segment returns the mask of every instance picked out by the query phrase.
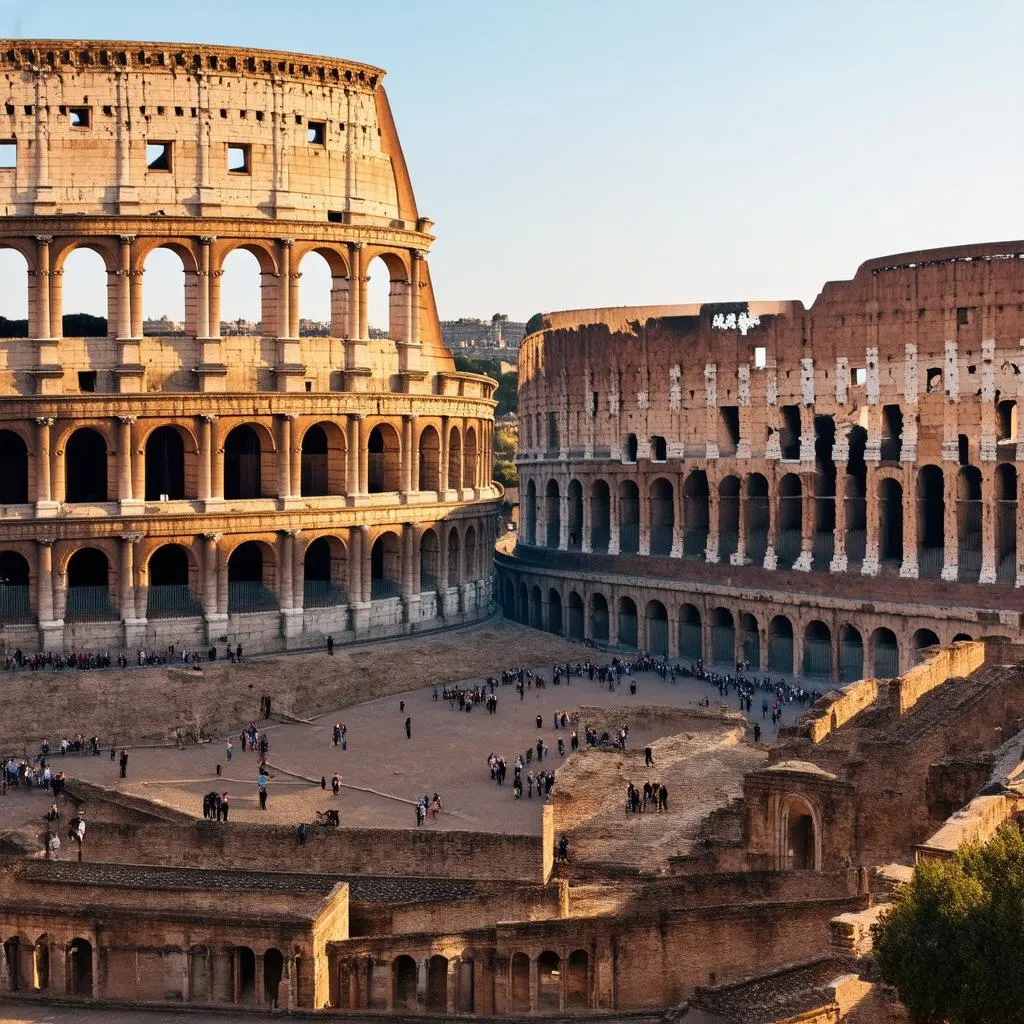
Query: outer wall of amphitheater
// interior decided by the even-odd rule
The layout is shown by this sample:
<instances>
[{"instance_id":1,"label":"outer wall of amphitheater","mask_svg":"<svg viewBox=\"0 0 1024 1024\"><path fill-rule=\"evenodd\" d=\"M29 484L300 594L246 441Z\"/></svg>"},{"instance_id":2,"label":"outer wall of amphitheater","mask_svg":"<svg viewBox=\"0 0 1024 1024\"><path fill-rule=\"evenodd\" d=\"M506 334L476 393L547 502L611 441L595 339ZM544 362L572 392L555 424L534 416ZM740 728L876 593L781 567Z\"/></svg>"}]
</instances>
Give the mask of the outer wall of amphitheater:
<instances>
[{"instance_id":1,"label":"outer wall of amphitheater","mask_svg":"<svg viewBox=\"0 0 1024 1024\"><path fill-rule=\"evenodd\" d=\"M1024 546L1018 508L1019 462L1024 456L1017 415L1024 388L1024 241L910 253L866 262L851 281L829 282L809 309L797 301L586 310L540 315L520 350L520 531L517 545L497 554L499 597L506 616L579 638L722 665L749 660L752 670L800 672L828 683L905 672L928 646L968 637L1020 634Z\"/></svg>"},{"instance_id":2,"label":"outer wall of amphitheater","mask_svg":"<svg viewBox=\"0 0 1024 1024\"><path fill-rule=\"evenodd\" d=\"M5 41L0 50L0 246L21 253L27 270L28 337L0 340L0 638L8 649L197 646L228 637L254 651L319 643L328 632L340 641L474 620L489 611L497 488L490 478L494 381L457 371L441 339L427 260L431 224L417 209L379 69L329 58L205 46L107 42ZM97 253L106 273L107 337L64 337L63 276L67 257L81 248ZM149 336L141 307L147 258L159 248L177 256L183 272L186 317L179 331ZM254 256L262 319L246 333L221 336L221 280L225 260L238 249ZM304 337L299 316L300 264L313 251L326 261L331 273L329 337ZM388 338L369 337L367 284L372 273L390 279Z\"/></svg>"}]
</instances>

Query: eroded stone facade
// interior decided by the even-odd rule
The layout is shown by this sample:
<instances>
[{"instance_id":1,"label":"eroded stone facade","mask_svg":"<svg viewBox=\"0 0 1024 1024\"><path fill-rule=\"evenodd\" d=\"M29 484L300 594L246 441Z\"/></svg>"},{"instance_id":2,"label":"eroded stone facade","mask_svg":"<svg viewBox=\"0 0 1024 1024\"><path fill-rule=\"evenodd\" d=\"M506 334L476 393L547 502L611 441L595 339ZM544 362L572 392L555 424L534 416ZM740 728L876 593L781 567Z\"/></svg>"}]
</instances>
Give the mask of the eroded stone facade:
<instances>
[{"instance_id":1,"label":"eroded stone facade","mask_svg":"<svg viewBox=\"0 0 1024 1024\"><path fill-rule=\"evenodd\" d=\"M797 301L584 310L549 314L520 347L520 535L515 553L498 555L505 614L583 639L719 663L750 662L752 668L842 681L899 674L932 645L976 636L1018 634L1024 576L1024 546L1018 514L1018 460L1024 456L1016 418L1024 387L1024 242L915 252L866 262L851 281L829 282L809 309Z\"/></svg>"},{"instance_id":2,"label":"eroded stone facade","mask_svg":"<svg viewBox=\"0 0 1024 1024\"><path fill-rule=\"evenodd\" d=\"M0 502L1 637L10 648L201 646L225 635L253 650L319 643L327 632L342 640L471 620L488 610L497 490L490 478L493 380L459 372L442 342L427 262L431 222L418 213L379 69L324 57L165 43L0 41L0 158L0 213L0 246L21 252L28 267L29 338L0 340L0 453L6 470ZM62 272L68 256L81 247L97 252L106 266L109 332L106 338L63 338ZM187 309L182 335L147 337L143 331L142 284L148 255L163 247L180 257ZM225 259L238 248L254 254L260 268L261 337L221 337L221 279ZM332 272L330 337L300 337L298 291L302 257L315 250ZM366 275L371 262L390 276L390 339L370 340Z\"/></svg>"}]
</instances>

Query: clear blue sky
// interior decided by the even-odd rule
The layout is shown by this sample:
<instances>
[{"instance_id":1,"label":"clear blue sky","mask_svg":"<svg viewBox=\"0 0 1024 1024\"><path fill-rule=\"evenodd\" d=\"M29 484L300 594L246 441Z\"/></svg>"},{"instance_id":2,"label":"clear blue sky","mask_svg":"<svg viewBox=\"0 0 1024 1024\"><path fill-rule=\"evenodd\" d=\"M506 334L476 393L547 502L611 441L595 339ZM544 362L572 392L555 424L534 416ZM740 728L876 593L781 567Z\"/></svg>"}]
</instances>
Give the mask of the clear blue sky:
<instances>
[{"instance_id":1,"label":"clear blue sky","mask_svg":"<svg viewBox=\"0 0 1024 1024\"><path fill-rule=\"evenodd\" d=\"M430 258L440 314L446 318L504 312L520 320L539 310L583 306L764 298L813 298L825 280L850 277L862 260L910 248L1024 237L1020 169L1024 164L1024 5L1017 0L861 0L845 4L808 0L702 0L461 0L274 3L257 0L176 0L165 3L0 0L0 35L200 41L332 54L382 66L421 212L435 219L438 240ZM160 300L147 289L147 316Z\"/></svg>"}]
</instances>

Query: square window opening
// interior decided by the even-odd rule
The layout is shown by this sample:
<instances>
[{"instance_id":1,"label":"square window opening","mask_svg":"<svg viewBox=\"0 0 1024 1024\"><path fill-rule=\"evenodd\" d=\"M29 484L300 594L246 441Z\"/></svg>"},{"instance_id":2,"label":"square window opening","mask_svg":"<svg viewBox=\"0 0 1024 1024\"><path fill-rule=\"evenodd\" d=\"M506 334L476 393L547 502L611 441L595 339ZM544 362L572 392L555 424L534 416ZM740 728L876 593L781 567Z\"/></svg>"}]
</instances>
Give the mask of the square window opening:
<instances>
[{"instance_id":1,"label":"square window opening","mask_svg":"<svg viewBox=\"0 0 1024 1024\"><path fill-rule=\"evenodd\" d=\"M765 346L756 346L754 349L754 367L757 369L764 369L767 364L767 352Z\"/></svg>"},{"instance_id":2,"label":"square window opening","mask_svg":"<svg viewBox=\"0 0 1024 1024\"><path fill-rule=\"evenodd\" d=\"M344 216L342 211L334 210L328 210L327 215L327 221L333 223L344 223Z\"/></svg>"},{"instance_id":3,"label":"square window opening","mask_svg":"<svg viewBox=\"0 0 1024 1024\"><path fill-rule=\"evenodd\" d=\"M0 141L0 169L12 169L17 167L17 143L14 141Z\"/></svg>"},{"instance_id":4,"label":"square window opening","mask_svg":"<svg viewBox=\"0 0 1024 1024\"><path fill-rule=\"evenodd\" d=\"M78 378L79 390L82 392L96 392L97 371L92 370L90 371L78 371Z\"/></svg>"},{"instance_id":5,"label":"square window opening","mask_svg":"<svg viewBox=\"0 0 1024 1024\"><path fill-rule=\"evenodd\" d=\"M861 386L865 384L866 380L866 367L853 367L850 372L850 381L852 386Z\"/></svg>"},{"instance_id":6,"label":"square window opening","mask_svg":"<svg viewBox=\"0 0 1024 1024\"><path fill-rule=\"evenodd\" d=\"M236 174L249 174L251 171L251 150L249 145L228 145L228 172Z\"/></svg>"},{"instance_id":7,"label":"square window opening","mask_svg":"<svg viewBox=\"0 0 1024 1024\"><path fill-rule=\"evenodd\" d=\"M307 130L306 134L308 143L312 145L325 145L326 137L326 123L322 121L309 121L307 124Z\"/></svg>"},{"instance_id":8,"label":"square window opening","mask_svg":"<svg viewBox=\"0 0 1024 1024\"><path fill-rule=\"evenodd\" d=\"M958 326L963 326L968 325L970 321L969 312L970 312L969 307L957 307L957 322Z\"/></svg>"},{"instance_id":9,"label":"square window opening","mask_svg":"<svg viewBox=\"0 0 1024 1024\"><path fill-rule=\"evenodd\" d=\"M90 127L91 121L91 109L88 107L71 107L68 111L69 125L74 128L86 128Z\"/></svg>"},{"instance_id":10,"label":"square window opening","mask_svg":"<svg viewBox=\"0 0 1024 1024\"><path fill-rule=\"evenodd\" d=\"M312 392L313 388L313 380L304 380L304 387L306 392Z\"/></svg>"},{"instance_id":11,"label":"square window opening","mask_svg":"<svg viewBox=\"0 0 1024 1024\"><path fill-rule=\"evenodd\" d=\"M939 368L928 368L926 372L926 389L927 393L937 393L942 391L942 370Z\"/></svg>"},{"instance_id":12,"label":"square window opening","mask_svg":"<svg viewBox=\"0 0 1024 1024\"><path fill-rule=\"evenodd\" d=\"M172 148L171 142L147 142L146 149L147 171L172 171L172 166L171 160Z\"/></svg>"}]
</instances>

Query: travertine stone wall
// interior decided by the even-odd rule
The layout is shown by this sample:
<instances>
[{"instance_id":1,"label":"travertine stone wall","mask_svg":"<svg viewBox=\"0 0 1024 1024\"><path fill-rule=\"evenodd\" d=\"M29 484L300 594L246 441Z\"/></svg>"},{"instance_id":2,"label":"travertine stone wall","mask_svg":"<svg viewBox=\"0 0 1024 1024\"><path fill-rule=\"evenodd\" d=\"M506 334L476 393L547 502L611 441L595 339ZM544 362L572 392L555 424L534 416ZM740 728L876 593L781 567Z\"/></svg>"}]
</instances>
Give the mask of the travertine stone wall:
<instances>
[{"instance_id":1,"label":"travertine stone wall","mask_svg":"<svg viewBox=\"0 0 1024 1024\"><path fill-rule=\"evenodd\" d=\"M379 69L336 59L203 45L19 40L0 43L0 247L21 252L28 270L29 338L0 339L0 458L9 471L0 489L0 638L9 648L200 647L225 637L254 651L405 632L473 620L490 610L490 557L499 488L490 481L494 381L458 372L441 338L427 261L431 223L418 212ZM68 256L82 247L97 252L107 269L107 338L64 338L63 270ZM157 338L144 334L142 297L147 258L158 248L176 253L184 271L186 311L182 334ZM240 248L253 254L260 268L261 337L221 337L221 279L225 258ZM299 286L303 256L318 252L332 269L330 337L300 337ZM388 340L369 337L367 287L370 269L390 277Z\"/></svg>"},{"instance_id":2,"label":"travertine stone wall","mask_svg":"<svg viewBox=\"0 0 1024 1024\"><path fill-rule=\"evenodd\" d=\"M1019 459L1024 457L1017 412L1024 389L1024 241L910 253L868 261L850 281L827 283L809 309L794 301L584 310L540 315L520 348L520 546L500 574L505 614L589 639L726 664L741 660L760 670L796 671L831 682L898 675L937 641L1018 633L1024 577L1024 528L1017 514Z\"/></svg>"}]
</instances>

